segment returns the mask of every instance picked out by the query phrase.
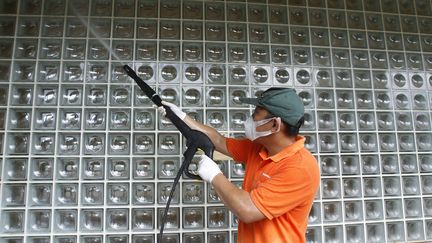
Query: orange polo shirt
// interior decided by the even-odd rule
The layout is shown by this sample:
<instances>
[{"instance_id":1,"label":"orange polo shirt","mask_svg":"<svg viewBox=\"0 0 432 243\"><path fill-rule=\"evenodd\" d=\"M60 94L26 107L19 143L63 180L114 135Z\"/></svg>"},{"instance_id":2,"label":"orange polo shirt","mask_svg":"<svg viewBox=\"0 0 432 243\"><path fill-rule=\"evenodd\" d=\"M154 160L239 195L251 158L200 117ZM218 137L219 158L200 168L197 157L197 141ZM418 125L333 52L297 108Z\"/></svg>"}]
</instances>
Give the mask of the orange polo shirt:
<instances>
[{"instance_id":1,"label":"orange polo shirt","mask_svg":"<svg viewBox=\"0 0 432 243\"><path fill-rule=\"evenodd\" d=\"M305 235L307 227L308 217L315 196L318 190L320 181L320 175L318 165L315 158L304 146L305 137L297 136L295 143L287 147L275 155L269 157L265 147L246 139L239 139L227 138L226 143L228 150L235 161L239 161L246 164L246 168L243 185L243 189L250 193L251 198L255 205L266 217L266 219L248 224L244 223L240 221L238 228L238 243L290 243L305 242Z\"/></svg>"}]
</instances>

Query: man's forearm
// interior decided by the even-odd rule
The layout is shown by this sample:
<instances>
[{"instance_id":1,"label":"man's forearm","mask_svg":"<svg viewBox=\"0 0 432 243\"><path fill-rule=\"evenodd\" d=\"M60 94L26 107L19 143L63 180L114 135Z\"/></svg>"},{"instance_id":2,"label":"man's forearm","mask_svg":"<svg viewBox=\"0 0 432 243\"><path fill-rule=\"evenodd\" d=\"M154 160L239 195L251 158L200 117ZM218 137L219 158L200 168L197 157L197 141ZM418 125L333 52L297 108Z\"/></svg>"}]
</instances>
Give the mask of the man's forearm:
<instances>
[{"instance_id":1,"label":"man's forearm","mask_svg":"<svg viewBox=\"0 0 432 243\"><path fill-rule=\"evenodd\" d=\"M253 202L251 198L249 193L237 187L232 183L222 174L219 174L213 178L212 184L216 191L219 196L224 203L242 222L249 223L264 219L265 217L257 208Z\"/></svg>"}]
</instances>

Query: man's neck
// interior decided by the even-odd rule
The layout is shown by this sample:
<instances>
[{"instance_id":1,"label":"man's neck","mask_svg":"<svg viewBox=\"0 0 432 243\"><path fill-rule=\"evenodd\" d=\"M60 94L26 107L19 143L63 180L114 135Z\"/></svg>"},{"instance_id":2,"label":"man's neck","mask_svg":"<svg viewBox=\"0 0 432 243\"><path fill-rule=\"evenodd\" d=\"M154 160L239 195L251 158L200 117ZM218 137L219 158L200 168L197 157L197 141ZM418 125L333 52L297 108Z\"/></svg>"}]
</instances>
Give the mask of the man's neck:
<instances>
[{"instance_id":1,"label":"man's neck","mask_svg":"<svg viewBox=\"0 0 432 243\"><path fill-rule=\"evenodd\" d=\"M269 137L267 141L262 141L262 145L265 147L268 152L268 157L275 155L287 147L295 143L295 137L288 137L280 135L276 135L276 136Z\"/></svg>"}]
</instances>

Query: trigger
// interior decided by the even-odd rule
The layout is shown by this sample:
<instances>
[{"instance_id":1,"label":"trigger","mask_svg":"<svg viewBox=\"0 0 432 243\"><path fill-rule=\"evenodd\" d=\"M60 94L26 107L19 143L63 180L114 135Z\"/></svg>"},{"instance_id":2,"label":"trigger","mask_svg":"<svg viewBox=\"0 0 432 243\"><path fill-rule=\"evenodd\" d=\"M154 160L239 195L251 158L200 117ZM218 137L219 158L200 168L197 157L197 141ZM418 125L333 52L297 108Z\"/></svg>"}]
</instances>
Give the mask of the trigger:
<instances>
[{"instance_id":1,"label":"trigger","mask_svg":"<svg viewBox=\"0 0 432 243\"><path fill-rule=\"evenodd\" d=\"M203 149L198 148L197 147L196 154L201 155L206 153L202 150Z\"/></svg>"}]
</instances>

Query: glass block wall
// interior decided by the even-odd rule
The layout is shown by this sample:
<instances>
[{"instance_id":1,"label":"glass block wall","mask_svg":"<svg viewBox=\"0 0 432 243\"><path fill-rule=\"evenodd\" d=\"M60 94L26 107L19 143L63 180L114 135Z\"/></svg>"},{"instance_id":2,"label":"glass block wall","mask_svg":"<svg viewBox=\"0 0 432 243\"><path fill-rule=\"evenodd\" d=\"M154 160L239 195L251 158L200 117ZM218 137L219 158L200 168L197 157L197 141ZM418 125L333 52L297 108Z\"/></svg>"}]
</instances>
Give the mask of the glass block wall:
<instances>
[{"instance_id":1,"label":"glass block wall","mask_svg":"<svg viewBox=\"0 0 432 243\"><path fill-rule=\"evenodd\" d=\"M294 87L302 98L306 108L304 131L307 147L318 159L322 173L321 186L309 218L307 242L380 242L432 240L432 143L431 120L432 92L432 9L430 0L248 0L238 1L152 0L1 0L0 5L0 216L0 242L10 243L27 242L96 243L155 242L163 209L170 191L172 180L182 160L185 142L170 122L158 115L147 98L123 72L122 65L128 64L166 100L177 104L194 117L231 136L243 136L243 123L252 109L238 102L238 98L256 94L272 86ZM165 242L235 242L237 221L219 199L210 185L183 177L177 189L166 227ZM230 160L220 160L219 164L227 177L240 187L244 168Z\"/></svg>"}]
</instances>

